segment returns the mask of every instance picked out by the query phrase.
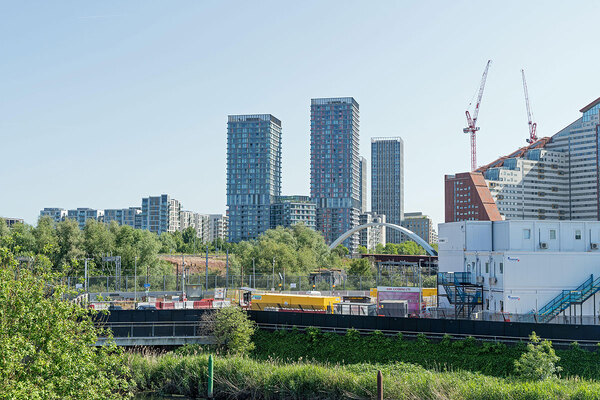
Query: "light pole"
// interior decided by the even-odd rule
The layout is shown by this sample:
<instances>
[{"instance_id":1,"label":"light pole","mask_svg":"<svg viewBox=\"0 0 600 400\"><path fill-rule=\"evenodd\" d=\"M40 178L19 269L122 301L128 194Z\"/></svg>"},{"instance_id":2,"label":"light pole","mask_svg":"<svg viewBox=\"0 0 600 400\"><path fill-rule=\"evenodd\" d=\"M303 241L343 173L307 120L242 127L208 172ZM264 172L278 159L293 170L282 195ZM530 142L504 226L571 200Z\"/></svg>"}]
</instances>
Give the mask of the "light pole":
<instances>
[{"instance_id":1,"label":"light pole","mask_svg":"<svg viewBox=\"0 0 600 400\"><path fill-rule=\"evenodd\" d=\"M420 259L418 263L419 269L419 307L418 314L419 318L421 317L422 303L422 272L421 261Z\"/></svg>"},{"instance_id":2,"label":"light pole","mask_svg":"<svg viewBox=\"0 0 600 400\"><path fill-rule=\"evenodd\" d=\"M253 282L253 286L251 287L256 288L255 279L255 260L253 257L252 261L253 269L253 276L252 280Z\"/></svg>"},{"instance_id":3,"label":"light pole","mask_svg":"<svg viewBox=\"0 0 600 400\"><path fill-rule=\"evenodd\" d=\"M136 256L135 255L134 266L134 309L136 308L137 296L137 261L138 257Z\"/></svg>"},{"instance_id":4,"label":"light pole","mask_svg":"<svg viewBox=\"0 0 600 400\"><path fill-rule=\"evenodd\" d=\"M273 257L273 261L272 278L272 289L274 292L275 284L274 286L275 274L275 257Z\"/></svg>"}]
</instances>

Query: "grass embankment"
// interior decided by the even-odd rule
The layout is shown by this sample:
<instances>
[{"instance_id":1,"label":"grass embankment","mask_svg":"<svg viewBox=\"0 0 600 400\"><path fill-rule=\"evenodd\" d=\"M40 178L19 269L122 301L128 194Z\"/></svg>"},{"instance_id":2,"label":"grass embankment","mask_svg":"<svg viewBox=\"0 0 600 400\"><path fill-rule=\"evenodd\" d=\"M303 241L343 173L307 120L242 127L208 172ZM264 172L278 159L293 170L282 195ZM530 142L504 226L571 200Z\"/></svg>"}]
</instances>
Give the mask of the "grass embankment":
<instances>
[{"instance_id":1,"label":"grass embankment","mask_svg":"<svg viewBox=\"0 0 600 400\"><path fill-rule=\"evenodd\" d=\"M433 342L421 337L416 340L406 340L400 336L388 337L378 333L362 337L355 331L350 331L345 335L322 333L317 330L309 329L306 334L296 331L271 331L258 330L252 337L256 347L253 353L253 358L265 360L273 358L283 361L312 360L323 362L344 364L365 363L385 363L402 362L420 365L428 369L443 370L463 370L481 373L488 376L503 377L510 376L514 371L514 363L526 349L525 343L509 346L499 343L480 342L473 339L452 340L448 337L439 342ZM561 377L578 377L600 381L600 349L592 352L574 347L566 350L556 350L556 354L562 359L558 363L562 368Z\"/></svg>"},{"instance_id":2,"label":"grass embankment","mask_svg":"<svg viewBox=\"0 0 600 400\"><path fill-rule=\"evenodd\" d=\"M525 382L510 378L489 377L482 374L463 371L444 372L428 370L420 366L402 363L337 365L308 362L281 363L270 359L261 361L238 357L216 357L214 366L216 398L273 399L331 399L348 398L361 399L374 398L376 391L376 371L381 370L384 377L384 397L388 399L531 399L600 399L600 384L578 379L554 379L536 382ZM163 394L178 394L195 397L206 393L208 354L184 356L169 354L157 356L145 356L132 354L129 359L133 378L139 391L153 391Z\"/></svg>"}]
</instances>

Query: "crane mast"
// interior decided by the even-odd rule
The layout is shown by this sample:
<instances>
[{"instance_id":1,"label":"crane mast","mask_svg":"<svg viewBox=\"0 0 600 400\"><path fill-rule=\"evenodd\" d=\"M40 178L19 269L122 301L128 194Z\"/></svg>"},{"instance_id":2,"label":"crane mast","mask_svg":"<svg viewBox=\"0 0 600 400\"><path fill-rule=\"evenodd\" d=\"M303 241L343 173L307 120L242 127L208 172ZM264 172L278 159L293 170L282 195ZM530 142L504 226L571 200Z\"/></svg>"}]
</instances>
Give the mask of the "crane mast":
<instances>
[{"instance_id":1,"label":"crane mast","mask_svg":"<svg viewBox=\"0 0 600 400\"><path fill-rule=\"evenodd\" d=\"M524 69L521 70L525 98L528 120L529 134L529 138L525 141L530 144L537 141L537 135L536 131L537 127L537 123L533 122L532 114L531 112L529 99L527 86L525 76Z\"/></svg>"},{"instance_id":2,"label":"crane mast","mask_svg":"<svg viewBox=\"0 0 600 400\"><path fill-rule=\"evenodd\" d=\"M470 133L471 151L471 170L473 171L477 168L476 151L476 133L480 128L476 126L478 116L485 85L490 64L491 64L491 60L488 60L484 71L482 77L479 89L477 100L475 107L473 111L473 118L468 110L466 111L467 127L463 129L463 133Z\"/></svg>"}]
</instances>

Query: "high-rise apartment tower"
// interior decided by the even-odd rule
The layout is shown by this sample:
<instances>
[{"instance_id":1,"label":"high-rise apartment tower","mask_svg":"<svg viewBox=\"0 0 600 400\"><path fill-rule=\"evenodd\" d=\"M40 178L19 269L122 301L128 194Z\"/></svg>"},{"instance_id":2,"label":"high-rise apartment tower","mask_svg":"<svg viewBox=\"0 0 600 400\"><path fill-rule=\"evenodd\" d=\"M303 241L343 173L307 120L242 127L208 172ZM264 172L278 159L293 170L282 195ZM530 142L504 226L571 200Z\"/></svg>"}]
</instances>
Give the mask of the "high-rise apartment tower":
<instances>
[{"instance_id":1,"label":"high-rise apartment tower","mask_svg":"<svg viewBox=\"0 0 600 400\"><path fill-rule=\"evenodd\" d=\"M343 98L326 98L312 99L311 104L311 197L316 204L316 228L323 233L327 243L331 243L341 235L350 229L358 225L361 206L360 197L359 117L359 105L352 97ZM343 243L352 251L357 250L359 237L357 233Z\"/></svg>"},{"instance_id":2,"label":"high-rise apartment tower","mask_svg":"<svg viewBox=\"0 0 600 400\"><path fill-rule=\"evenodd\" d=\"M253 239L270 228L270 206L281 193L281 139L282 129L280 120L269 114L257 115L229 115L228 122L227 153L227 200L229 223L229 238L230 242Z\"/></svg>"},{"instance_id":3,"label":"high-rise apartment tower","mask_svg":"<svg viewBox=\"0 0 600 400\"><path fill-rule=\"evenodd\" d=\"M385 215L387 222L392 224L401 225L403 219L404 205L404 181L403 152L404 148L403 141L400 137L382 137L378 138L372 138L371 143L371 211L376 213ZM387 228L386 239L387 243L401 243L402 237L400 232Z\"/></svg>"}]
</instances>

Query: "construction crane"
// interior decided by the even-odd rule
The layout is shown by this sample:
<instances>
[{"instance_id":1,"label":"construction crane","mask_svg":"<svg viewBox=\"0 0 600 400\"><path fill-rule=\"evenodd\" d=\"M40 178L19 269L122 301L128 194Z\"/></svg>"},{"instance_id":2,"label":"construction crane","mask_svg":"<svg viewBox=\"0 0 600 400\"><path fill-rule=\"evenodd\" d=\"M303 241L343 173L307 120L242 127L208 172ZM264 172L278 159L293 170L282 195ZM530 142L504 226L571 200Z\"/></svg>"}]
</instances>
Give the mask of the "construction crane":
<instances>
[{"instance_id":1,"label":"construction crane","mask_svg":"<svg viewBox=\"0 0 600 400\"><path fill-rule=\"evenodd\" d=\"M473 171L477 168L476 153L476 133L480 128L476 126L479 111L484 89L491 60L488 60L482 77L478 94L477 102L473 111L473 118L468 110L466 111L466 115L468 126L462 130L465 133L470 133L471 151L471 170Z\"/></svg>"},{"instance_id":2,"label":"construction crane","mask_svg":"<svg viewBox=\"0 0 600 400\"><path fill-rule=\"evenodd\" d=\"M529 138L525 141L530 144L537 141L537 136L536 132L537 124L532 121L532 116L529 99L527 86L524 71L524 69L521 70L525 99L528 118L529 134Z\"/></svg>"}]
</instances>

